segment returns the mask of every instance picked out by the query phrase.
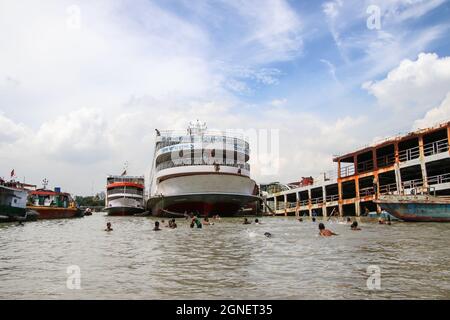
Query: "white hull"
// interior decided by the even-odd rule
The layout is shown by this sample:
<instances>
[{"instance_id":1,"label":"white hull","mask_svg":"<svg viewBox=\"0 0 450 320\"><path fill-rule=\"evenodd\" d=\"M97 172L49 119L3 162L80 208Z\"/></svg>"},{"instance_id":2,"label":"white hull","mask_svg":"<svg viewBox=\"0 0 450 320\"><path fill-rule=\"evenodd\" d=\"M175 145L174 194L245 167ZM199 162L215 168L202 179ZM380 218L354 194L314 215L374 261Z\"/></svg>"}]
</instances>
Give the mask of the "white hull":
<instances>
[{"instance_id":1,"label":"white hull","mask_svg":"<svg viewBox=\"0 0 450 320\"><path fill-rule=\"evenodd\" d=\"M252 195L255 187L255 181L245 176L241 176L229 174L211 173L207 173L205 174L195 174L168 178L158 184L157 194L162 194L165 196L177 196L187 194L221 194Z\"/></svg>"}]
</instances>

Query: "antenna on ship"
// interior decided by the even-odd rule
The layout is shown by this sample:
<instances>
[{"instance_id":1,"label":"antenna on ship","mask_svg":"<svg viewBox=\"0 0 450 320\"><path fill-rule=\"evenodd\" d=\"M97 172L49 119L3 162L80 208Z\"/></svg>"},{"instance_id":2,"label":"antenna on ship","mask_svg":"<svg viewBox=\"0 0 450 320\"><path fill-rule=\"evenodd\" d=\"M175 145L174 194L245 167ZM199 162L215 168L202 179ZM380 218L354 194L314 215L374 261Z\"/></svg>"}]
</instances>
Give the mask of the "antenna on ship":
<instances>
[{"instance_id":1,"label":"antenna on ship","mask_svg":"<svg viewBox=\"0 0 450 320\"><path fill-rule=\"evenodd\" d=\"M129 161L125 161L122 174L120 175L123 176L127 175L127 171L129 163L127 162Z\"/></svg>"},{"instance_id":2,"label":"antenna on ship","mask_svg":"<svg viewBox=\"0 0 450 320\"><path fill-rule=\"evenodd\" d=\"M197 119L195 124L194 125L191 121L189 124L188 129L188 134L191 135L200 135L204 134L207 129L207 127L206 122L200 123L201 122Z\"/></svg>"},{"instance_id":3,"label":"antenna on ship","mask_svg":"<svg viewBox=\"0 0 450 320\"><path fill-rule=\"evenodd\" d=\"M47 178L44 178L42 181L43 189L45 190L49 182Z\"/></svg>"}]
</instances>

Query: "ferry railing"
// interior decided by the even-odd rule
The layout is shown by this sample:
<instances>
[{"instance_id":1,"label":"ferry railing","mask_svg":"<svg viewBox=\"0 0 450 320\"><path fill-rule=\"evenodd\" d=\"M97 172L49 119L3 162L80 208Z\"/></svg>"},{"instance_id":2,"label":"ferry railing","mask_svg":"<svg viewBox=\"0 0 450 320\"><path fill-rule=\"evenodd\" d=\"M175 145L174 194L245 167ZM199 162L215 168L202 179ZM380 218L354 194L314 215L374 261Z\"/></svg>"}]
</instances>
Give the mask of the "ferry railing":
<instances>
[{"instance_id":1,"label":"ferry railing","mask_svg":"<svg viewBox=\"0 0 450 320\"><path fill-rule=\"evenodd\" d=\"M449 183L450 181L450 173L446 173L448 174L445 174L433 176L428 177L427 180L428 184L431 185L446 183Z\"/></svg>"},{"instance_id":2,"label":"ferry railing","mask_svg":"<svg viewBox=\"0 0 450 320\"><path fill-rule=\"evenodd\" d=\"M326 202L331 202L340 200L339 199L339 195L335 194L337 195L330 195L326 196Z\"/></svg>"},{"instance_id":3,"label":"ferry railing","mask_svg":"<svg viewBox=\"0 0 450 320\"><path fill-rule=\"evenodd\" d=\"M277 203L277 210L282 210L286 208L286 204L283 202L279 202L281 203Z\"/></svg>"},{"instance_id":4,"label":"ferry railing","mask_svg":"<svg viewBox=\"0 0 450 320\"><path fill-rule=\"evenodd\" d=\"M311 204L319 204L323 203L323 197L318 197L316 198L312 198L311 200Z\"/></svg>"},{"instance_id":5,"label":"ferry railing","mask_svg":"<svg viewBox=\"0 0 450 320\"><path fill-rule=\"evenodd\" d=\"M295 208L297 204L297 202L288 202L287 204L287 208Z\"/></svg>"},{"instance_id":6,"label":"ferry railing","mask_svg":"<svg viewBox=\"0 0 450 320\"><path fill-rule=\"evenodd\" d=\"M166 161L161 163L156 166L156 170L159 171L165 169L177 167L189 166L204 165L214 165L214 163L210 163L198 158L194 158L194 161L175 163L172 161ZM222 163L218 166L234 167L247 170L249 171L250 169L250 164L246 163L245 164L227 163Z\"/></svg>"},{"instance_id":7,"label":"ferry railing","mask_svg":"<svg viewBox=\"0 0 450 320\"><path fill-rule=\"evenodd\" d=\"M395 155L393 154L389 154L383 156L377 157L377 166L379 167L383 167L391 165L395 163Z\"/></svg>"},{"instance_id":8,"label":"ferry railing","mask_svg":"<svg viewBox=\"0 0 450 320\"><path fill-rule=\"evenodd\" d=\"M397 184L395 183L391 183L393 184L380 185L379 190L380 194L392 194L397 191Z\"/></svg>"},{"instance_id":9,"label":"ferry railing","mask_svg":"<svg viewBox=\"0 0 450 320\"><path fill-rule=\"evenodd\" d=\"M112 189L107 192L108 197L109 195L118 194L130 194L139 195L143 196L144 195L143 191L139 191L134 189Z\"/></svg>"},{"instance_id":10,"label":"ferry railing","mask_svg":"<svg viewBox=\"0 0 450 320\"><path fill-rule=\"evenodd\" d=\"M342 167L341 168L340 176L343 177L351 176L355 174L355 169L353 164L348 166Z\"/></svg>"},{"instance_id":11,"label":"ferry railing","mask_svg":"<svg viewBox=\"0 0 450 320\"><path fill-rule=\"evenodd\" d=\"M370 196L375 194L373 187L365 187L367 188L363 188L359 190L359 193L360 197Z\"/></svg>"},{"instance_id":12,"label":"ferry railing","mask_svg":"<svg viewBox=\"0 0 450 320\"><path fill-rule=\"evenodd\" d=\"M369 171L373 169L374 167L372 158L371 160L369 160L357 163L357 169L358 173Z\"/></svg>"},{"instance_id":13,"label":"ferry railing","mask_svg":"<svg viewBox=\"0 0 450 320\"><path fill-rule=\"evenodd\" d=\"M413 189L424 186L423 185L423 180L421 179L414 179L416 180L411 180L403 182L402 183L403 190L406 189Z\"/></svg>"},{"instance_id":14,"label":"ferry railing","mask_svg":"<svg viewBox=\"0 0 450 320\"><path fill-rule=\"evenodd\" d=\"M303 200L299 202L299 205L302 206L308 206L309 204L309 200Z\"/></svg>"},{"instance_id":15,"label":"ferry railing","mask_svg":"<svg viewBox=\"0 0 450 320\"><path fill-rule=\"evenodd\" d=\"M429 156L440 153L445 152L447 152L449 150L448 139L443 139L441 140L429 143L424 145L424 154L425 156Z\"/></svg>"},{"instance_id":16,"label":"ferry railing","mask_svg":"<svg viewBox=\"0 0 450 320\"><path fill-rule=\"evenodd\" d=\"M399 151L399 161L403 162L419 158L420 154L420 151L418 146L408 149Z\"/></svg>"}]
</instances>

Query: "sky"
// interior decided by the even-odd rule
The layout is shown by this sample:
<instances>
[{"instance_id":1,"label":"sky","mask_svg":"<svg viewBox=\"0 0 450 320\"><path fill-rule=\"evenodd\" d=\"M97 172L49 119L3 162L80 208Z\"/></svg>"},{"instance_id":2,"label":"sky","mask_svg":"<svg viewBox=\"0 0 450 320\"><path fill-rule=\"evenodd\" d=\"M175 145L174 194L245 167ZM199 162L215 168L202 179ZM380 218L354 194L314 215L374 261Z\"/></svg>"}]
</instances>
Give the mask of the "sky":
<instances>
[{"instance_id":1,"label":"sky","mask_svg":"<svg viewBox=\"0 0 450 320\"><path fill-rule=\"evenodd\" d=\"M258 161L252 160L251 175L258 183L298 181L303 176L315 176L334 168L333 155L349 152L384 138L450 120L450 0L341 0L329 1L273 0L147 0L47 1L0 0L0 177L8 178L13 168L18 179L39 185L47 177L50 187L59 186L73 194L88 195L104 190L107 174L121 174L124 162L128 162L128 174L149 175L153 158L155 129L185 129L190 121L205 121L210 129L236 129L278 132L277 170L264 170ZM251 146L253 159L258 159L258 146Z\"/></svg>"}]
</instances>

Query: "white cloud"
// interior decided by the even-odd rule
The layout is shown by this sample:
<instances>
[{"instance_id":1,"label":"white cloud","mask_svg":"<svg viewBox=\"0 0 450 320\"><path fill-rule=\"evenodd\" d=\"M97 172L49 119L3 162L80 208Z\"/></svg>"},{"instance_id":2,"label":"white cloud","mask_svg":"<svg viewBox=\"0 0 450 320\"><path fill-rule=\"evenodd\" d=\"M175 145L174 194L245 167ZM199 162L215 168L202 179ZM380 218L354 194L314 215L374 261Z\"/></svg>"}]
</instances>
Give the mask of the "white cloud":
<instances>
[{"instance_id":1,"label":"white cloud","mask_svg":"<svg viewBox=\"0 0 450 320\"><path fill-rule=\"evenodd\" d=\"M50 121L46 122L39 128L34 141L39 148L41 152L47 153L50 159L60 160L78 165L83 165L87 163L95 163L105 159L111 154L112 142L112 137L108 136L108 131L106 118L99 110L83 108L58 117Z\"/></svg>"},{"instance_id":2,"label":"white cloud","mask_svg":"<svg viewBox=\"0 0 450 320\"><path fill-rule=\"evenodd\" d=\"M236 9L238 13L242 16L246 25L251 26L248 32L242 36L243 41L240 45L246 49L246 55L248 60L258 63L287 60L300 54L303 47L303 41L301 33L302 29L302 25L300 19L297 14L289 5L285 0L238 0L236 1L225 1L226 4Z\"/></svg>"},{"instance_id":3,"label":"white cloud","mask_svg":"<svg viewBox=\"0 0 450 320\"><path fill-rule=\"evenodd\" d=\"M421 129L433 126L446 121L450 121L450 90L446 96L446 97L439 106L432 109L428 111L422 119L419 119L414 122L413 129Z\"/></svg>"},{"instance_id":4,"label":"white cloud","mask_svg":"<svg viewBox=\"0 0 450 320\"><path fill-rule=\"evenodd\" d=\"M386 78L378 81L364 83L362 87L376 98L379 105L400 112L406 112L411 116L416 118L431 108L437 106L444 98L450 88L450 57L439 58L437 54L425 53L421 53L415 61L407 59L403 60L400 65L389 72Z\"/></svg>"},{"instance_id":5,"label":"white cloud","mask_svg":"<svg viewBox=\"0 0 450 320\"><path fill-rule=\"evenodd\" d=\"M23 137L28 134L28 129L24 124L18 123L18 124L6 117L0 112L0 146L4 144L11 144L17 141Z\"/></svg>"},{"instance_id":6,"label":"white cloud","mask_svg":"<svg viewBox=\"0 0 450 320\"><path fill-rule=\"evenodd\" d=\"M270 106L271 105L275 107L279 107L285 105L287 103L287 99L285 98L281 98L283 99L275 99L270 102Z\"/></svg>"}]
</instances>

